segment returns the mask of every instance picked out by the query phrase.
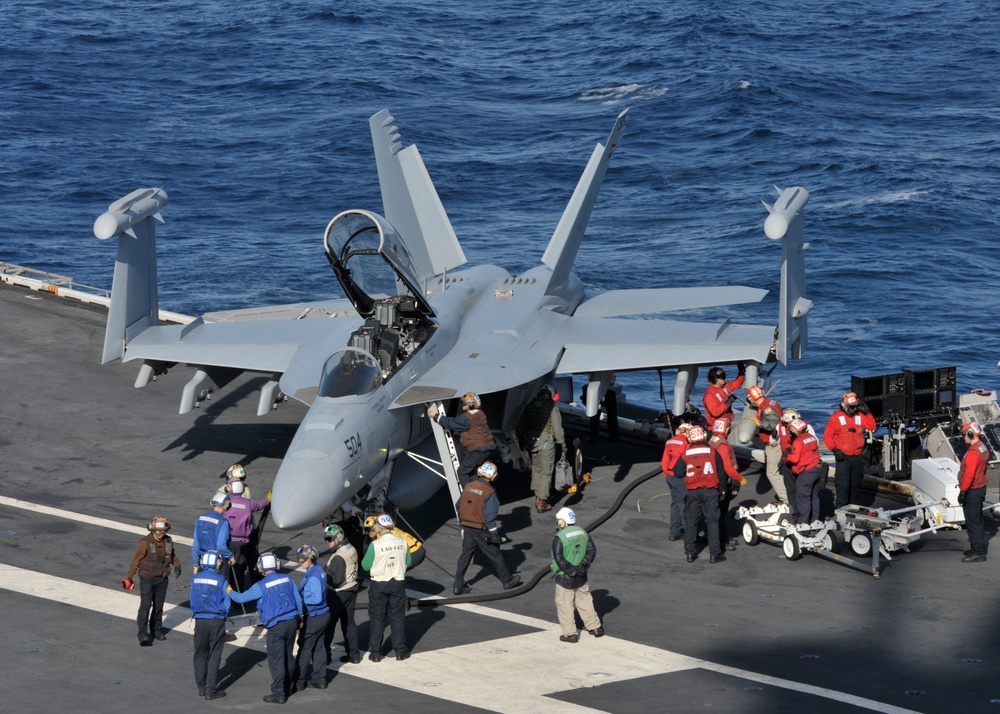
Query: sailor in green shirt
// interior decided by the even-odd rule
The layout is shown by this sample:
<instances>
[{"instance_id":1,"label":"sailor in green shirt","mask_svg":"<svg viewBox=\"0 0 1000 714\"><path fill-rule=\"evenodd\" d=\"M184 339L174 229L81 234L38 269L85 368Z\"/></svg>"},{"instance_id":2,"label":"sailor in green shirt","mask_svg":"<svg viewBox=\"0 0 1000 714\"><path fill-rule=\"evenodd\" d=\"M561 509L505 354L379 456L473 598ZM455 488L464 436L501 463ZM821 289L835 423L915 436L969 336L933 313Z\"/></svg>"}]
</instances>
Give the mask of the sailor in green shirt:
<instances>
[{"instance_id":1,"label":"sailor in green shirt","mask_svg":"<svg viewBox=\"0 0 1000 714\"><path fill-rule=\"evenodd\" d=\"M558 531L552 542L552 557L551 568L556 577L555 597L558 619L562 629L561 642L578 643L574 609L579 612L585 627L591 635L601 638L605 633L600 620L594 608L592 595L589 590L587 572L596 556L596 546L586 531L577 525L575 513L565 506L556 513Z\"/></svg>"}]
</instances>

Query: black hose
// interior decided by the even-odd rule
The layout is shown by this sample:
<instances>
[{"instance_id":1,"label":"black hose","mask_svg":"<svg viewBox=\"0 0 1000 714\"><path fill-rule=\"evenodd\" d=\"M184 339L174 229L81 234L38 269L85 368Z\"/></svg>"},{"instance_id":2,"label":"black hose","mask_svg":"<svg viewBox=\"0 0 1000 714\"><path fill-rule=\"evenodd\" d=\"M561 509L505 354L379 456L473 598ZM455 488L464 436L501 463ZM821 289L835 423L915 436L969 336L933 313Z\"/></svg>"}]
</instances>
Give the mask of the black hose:
<instances>
[{"instance_id":1,"label":"black hose","mask_svg":"<svg viewBox=\"0 0 1000 714\"><path fill-rule=\"evenodd\" d=\"M540 569L528 580L517 587L507 591L492 594L455 596L444 598L438 597L408 600L408 607L436 607L444 605L467 603L479 603L503 600L523 595L530 591L547 575L551 574L551 569L547 566ZM625 499L633 490L655 476L662 474L662 469L658 466L645 474L641 475L627 485L620 493L609 509L583 529L589 533L594 531L617 513ZM357 603L357 609L367 609L367 604Z\"/></svg>"}]
</instances>

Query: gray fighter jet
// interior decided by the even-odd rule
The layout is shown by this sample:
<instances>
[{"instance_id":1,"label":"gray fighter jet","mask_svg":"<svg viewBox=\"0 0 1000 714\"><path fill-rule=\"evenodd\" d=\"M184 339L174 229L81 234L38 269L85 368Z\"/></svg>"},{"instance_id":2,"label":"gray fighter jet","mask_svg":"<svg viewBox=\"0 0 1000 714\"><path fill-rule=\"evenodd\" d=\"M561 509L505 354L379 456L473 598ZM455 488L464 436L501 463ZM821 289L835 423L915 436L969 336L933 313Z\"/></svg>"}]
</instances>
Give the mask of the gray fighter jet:
<instances>
[{"instance_id":1,"label":"gray fighter jet","mask_svg":"<svg viewBox=\"0 0 1000 714\"><path fill-rule=\"evenodd\" d=\"M182 392L181 414L243 372L266 376L257 412L264 414L286 395L310 406L280 466L273 485L272 520L280 529L301 528L329 516L353 497L388 498L400 508L413 508L431 497L444 481L402 454L435 448L425 405L450 400L470 391L480 394L493 429L510 432L538 386L556 374L591 374L588 413L596 414L598 396L612 371L677 368L675 403L684 401L700 365L748 363L748 384L756 383L758 365L800 356L805 348L807 315L801 213L809 194L802 188L787 188L769 210L764 233L784 243L778 325L765 326L625 319L630 316L759 301L767 292L745 286L616 290L588 298L572 268L610 159L625 129L628 109L619 115L605 145L598 143L538 264L517 277L492 264L465 268L466 258L415 145L403 146L394 118L385 109L369 119L385 214L349 209L330 220L324 235L326 256L348 299L260 309L223 323L212 312L185 325L159 324L154 223L169 200L163 189L140 189L112 204L93 226L98 239L120 236L103 360L142 360L137 388L179 363L197 370Z\"/></svg>"}]
</instances>

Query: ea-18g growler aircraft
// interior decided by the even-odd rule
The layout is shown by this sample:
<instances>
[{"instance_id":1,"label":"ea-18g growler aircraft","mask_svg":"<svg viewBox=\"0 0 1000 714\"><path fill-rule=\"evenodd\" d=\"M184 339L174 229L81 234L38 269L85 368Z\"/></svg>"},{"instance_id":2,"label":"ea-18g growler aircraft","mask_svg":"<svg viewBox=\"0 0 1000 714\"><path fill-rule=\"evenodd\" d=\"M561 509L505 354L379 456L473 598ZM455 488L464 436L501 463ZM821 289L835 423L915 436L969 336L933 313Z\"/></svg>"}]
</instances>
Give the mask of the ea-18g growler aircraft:
<instances>
[{"instance_id":1,"label":"ea-18g growler aircraft","mask_svg":"<svg viewBox=\"0 0 1000 714\"><path fill-rule=\"evenodd\" d=\"M676 402L684 403L699 366L748 362L748 383L756 382L759 364L801 356L807 340L802 217L808 194L802 187L783 190L769 212L764 233L784 242L779 317L777 327L623 318L761 300L767 291L746 287L665 288L614 290L588 298L572 268L610 160L626 127L627 109L618 116L607 142L596 146L538 265L515 277L497 265L466 266L466 258L415 144L404 147L394 119L385 109L370 118L384 214L348 209L331 219L324 234L325 254L347 298L256 310L253 318L220 323L212 312L186 325L159 325L154 221L169 201L163 189L140 189L112 204L93 226L98 239L120 238L102 362L141 360L137 388L179 363L197 369L181 394L181 414L244 371L266 377L257 413L263 415L286 396L309 405L285 456L273 484L272 521L283 530L308 526L332 514L353 497L387 498L400 508L413 508L430 498L444 483L439 476L402 454L435 447L425 413L428 403L447 402L454 408L461 394L478 392L494 429L513 432L525 405L554 374L591 374L588 414L596 414L598 398L612 371L677 368Z\"/></svg>"}]
</instances>

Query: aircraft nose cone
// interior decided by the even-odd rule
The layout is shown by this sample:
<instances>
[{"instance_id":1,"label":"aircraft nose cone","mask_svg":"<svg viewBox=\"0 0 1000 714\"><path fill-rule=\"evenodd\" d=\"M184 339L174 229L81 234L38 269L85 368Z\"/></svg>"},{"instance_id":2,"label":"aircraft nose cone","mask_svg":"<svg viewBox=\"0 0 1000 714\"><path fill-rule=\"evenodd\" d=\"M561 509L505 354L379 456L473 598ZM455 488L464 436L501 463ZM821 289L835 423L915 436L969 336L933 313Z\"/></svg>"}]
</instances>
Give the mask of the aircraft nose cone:
<instances>
[{"instance_id":1,"label":"aircraft nose cone","mask_svg":"<svg viewBox=\"0 0 1000 714\"><path fill-rule=\"evenodd\" d=\"M343 491L339 486L328 459L304 459L286 455L274 481L270 514L272 522L280 529L291 529L307 527L319 522L344 502Z\"/></svg>"}]
</instances>

